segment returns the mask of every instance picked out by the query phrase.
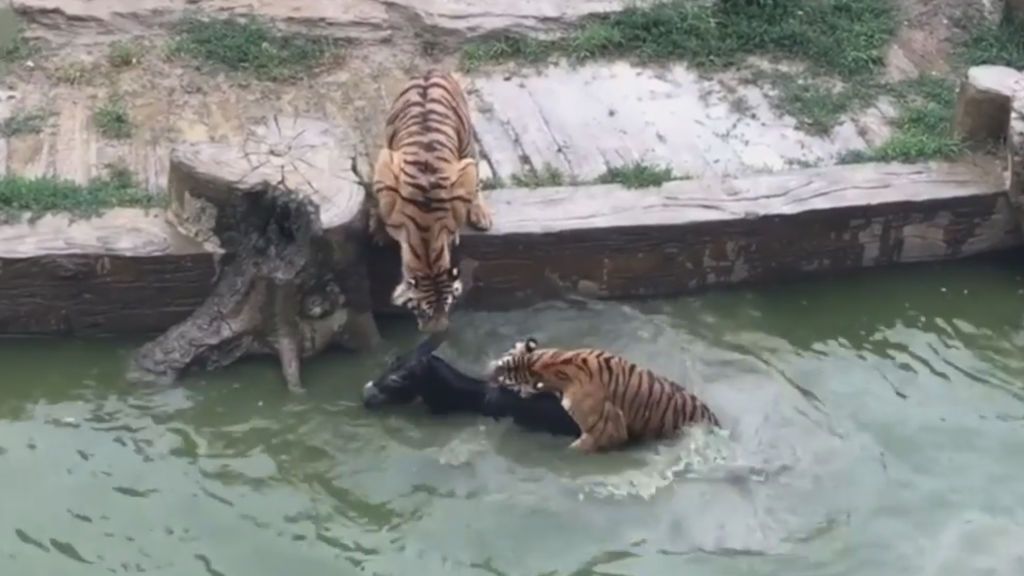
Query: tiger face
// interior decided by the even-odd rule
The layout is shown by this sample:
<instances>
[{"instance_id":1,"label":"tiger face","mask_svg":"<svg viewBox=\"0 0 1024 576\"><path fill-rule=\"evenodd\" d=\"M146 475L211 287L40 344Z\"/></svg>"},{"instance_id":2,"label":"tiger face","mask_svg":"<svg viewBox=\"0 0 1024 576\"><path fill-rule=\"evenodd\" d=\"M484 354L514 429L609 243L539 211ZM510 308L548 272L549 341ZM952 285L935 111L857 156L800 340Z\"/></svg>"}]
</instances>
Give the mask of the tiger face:
<instances>
[{"instance_id":1,"label":"tiger face","mask_svg":"<svg viewBox=\"0 0 1024 576\"><path fill-rule=\"evenodd\" d=\"M415 315L419 331L431 333L441 332L447 329L449 313L454 303L462 294L463 287L458 267L453 267L435 274L411 274L399 283L392 295L392 303L409 310Z\"/></svg>"},{"instance_id":2,"label":"tiger face","mask_svg":"<svg viewBox=\"0 0 1024 576\"><path fill-rule=\"evenodd\" d=\"M538 349L538 343L536 339L529 337L525 340L516 342L513 347L497 359L490 363L491 379L500 385L517 390L522 396L527 396L544 389L544 384L534 374L531 368L530 354Z\"/></svg>"}]
</instances>

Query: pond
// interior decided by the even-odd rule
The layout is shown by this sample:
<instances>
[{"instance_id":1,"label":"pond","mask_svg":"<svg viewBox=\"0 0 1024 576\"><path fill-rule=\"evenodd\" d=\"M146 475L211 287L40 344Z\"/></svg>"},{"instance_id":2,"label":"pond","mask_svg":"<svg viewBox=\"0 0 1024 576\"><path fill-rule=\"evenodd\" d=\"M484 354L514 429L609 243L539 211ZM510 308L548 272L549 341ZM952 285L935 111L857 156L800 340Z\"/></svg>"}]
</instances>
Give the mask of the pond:
<instances>
[{"instance_id":1,"label":"pond","mask_svg":"<svg viewBox=\"0 0 1024 576\"><path fill-rule=\"evenodd\" d=\"M5 574L132 574L258 576L265 575L414 574L858 575L1021 575L1024 563L1024 265L986 260L881 271L848 278L725 291L682 299L637 303L548 304L511 313L458 313L456 333L439 353L469 373L524 334L558 345L601 345L690 384L720 415L730 435L698 434L625 452L589 457L566 451L569 441L478 417L431 418L419 405L370 413L360 406L360 387L384 366L387 354L408 348L417 338L408 323L390 327L379 353L361 357L340 353L317 359L305 369L306 396L289 396L272 361L255 360L166 389L132 389L121 381L121 367L135 342L11 339L0 344L4 383L0 398L0 559Z\"/></svg>"}]
</instances>

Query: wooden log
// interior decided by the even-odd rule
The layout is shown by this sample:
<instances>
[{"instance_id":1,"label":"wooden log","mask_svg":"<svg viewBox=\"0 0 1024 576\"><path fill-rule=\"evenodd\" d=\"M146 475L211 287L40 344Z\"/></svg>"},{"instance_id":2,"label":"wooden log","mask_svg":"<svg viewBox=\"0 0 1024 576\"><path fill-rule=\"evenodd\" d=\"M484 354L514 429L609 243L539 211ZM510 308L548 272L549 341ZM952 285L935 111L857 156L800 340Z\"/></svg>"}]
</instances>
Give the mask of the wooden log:
<instances>
[{"instance_id":1,"label":"wooden log","mask_svg":"<svg viewBox=\"0 0 1024 576\"><path fill-rule=\"evenodd\" d=\"M495 226L489 234L465 233L460 248L468 285L463 306L488 309L524 306L542 300L573 296L601 298L668 297L717 286L901 263L952 259L1021 244L1021 238L1007 201L1005 185L996 167L938 163L913 165L871 164L836 166L726 180L675 181L654 189L628 190L612 185L522 190L495 190L489 197L495 213ZM375 266L371 268L377 307L387 309L385 286L393 285L396 254L379 252L372 256Z\"/></svg>"},{"instance_id":2,"label":"wooden log","mask_svg":"<svg viewBox=\"0 0 1024 576\"><path fill-rule=\"evenodd\" d=\"M1019 224L1024 228L1024 85L1015 90L1008 129L1007 148L1007 161L1009 176L1007 186L1009 199L1015 210Z\"/></svg>"},{"instance_id":3,"label":"wooden log","mask_svg":"<svg viewBox=\"0 0 1024 576\"><path fill-rule=\"evenodd\" d=\"M242 148L216 143L183 144L172 152L169 176L170 220L182 231L211 250L225 252L225 262L211 296L187 318L136 352L130 370L131 379L173 381L186 368L223 366L246 354L276 354L290 389L301 390L300 361L336 343L363 349L373 346L379 338L370 309L369 286L361 247L366 235L365 191L352 172L354 149L340 128L314 119L273 117L250 131Z\"/></svg>"},{"instance_id":4,"label":"wooden log","mask_svg":"<svg viewBox=\"0 0 1024 576\"><path fill-rule=\"evenodd\" d=\"M1021 81L1021 74L1012 68L986 65L970 68L959 92L954 126L958 136L967 142L978 144L999 144L1005 139L1010 110L1012 96L1017 84Z\"/></svg>"},{"instance_id":5,"label":"wooden log","mask_svg":"<svg viewBox=\"0 0 1024 576\"><path fill-rule=\"evenodd\" d=\"M1024 0L1004 0L1003 20L1006 22L1019 25L1024 23Z\"/></svg>"}]
</instances>

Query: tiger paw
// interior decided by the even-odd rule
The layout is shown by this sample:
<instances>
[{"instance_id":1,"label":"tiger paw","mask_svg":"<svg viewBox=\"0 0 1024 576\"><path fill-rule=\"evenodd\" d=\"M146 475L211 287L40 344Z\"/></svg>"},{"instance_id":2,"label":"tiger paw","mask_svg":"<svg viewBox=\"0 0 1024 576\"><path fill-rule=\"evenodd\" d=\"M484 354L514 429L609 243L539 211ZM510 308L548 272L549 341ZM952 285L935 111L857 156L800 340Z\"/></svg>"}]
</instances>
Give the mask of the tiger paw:
<instances>
[{"instance_id":1,"label":"tiger paw","mask_svg":"<svg viewBox=\"0 0 1024 576\"><path fill-rule=\"evenodd\" d=\"M587 434L583 434L568 446L571 449L583 453L591 453L596 451L597 447L593 436Z\"/></svg>"},{"instance_id":2,"label":"tiger paw","mask_svg":"<svg viewBox=\"0 0 1024 576\"><path fill-rule=\"evenodd\" d=\"M486 209L480 206L472 206L469 211L468 216L468 220L471 227L479 231L487 231L491 229L493 224L492 217Z\"/></svg>"}]
</instances>

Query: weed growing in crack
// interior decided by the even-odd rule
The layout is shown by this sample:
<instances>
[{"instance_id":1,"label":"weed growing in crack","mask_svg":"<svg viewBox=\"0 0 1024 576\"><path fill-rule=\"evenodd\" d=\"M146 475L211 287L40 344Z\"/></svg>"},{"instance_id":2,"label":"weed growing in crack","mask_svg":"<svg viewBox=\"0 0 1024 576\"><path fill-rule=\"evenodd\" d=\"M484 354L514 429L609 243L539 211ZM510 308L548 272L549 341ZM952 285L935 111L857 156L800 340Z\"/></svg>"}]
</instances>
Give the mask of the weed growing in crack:
<instances>
[{"instance_id":1,"label":"weed growing in crack","mask_svg":"<svg viewBox=\"0 0 1024 576\"><path fill-rule=\"evenodd\" d=\"M107 54L107 63L114 68L126 68L136 65L141 59L143 54L142 47L136 43L125 41L121 41L112 43Z\"/></svg>"},{"instance_id":2,"label":"weed growing in crack","mask_svg":"<svg viewBox=\"0 0 1024 576\"><path fill-rule=\"evenodd\" d=\"M93 123L101 136L111 139L126 139L131 137L134 131L134 127L129 113L123 102L117 98L113 98L99 107L93 114Z\"/></svg>"}]
</instances>

